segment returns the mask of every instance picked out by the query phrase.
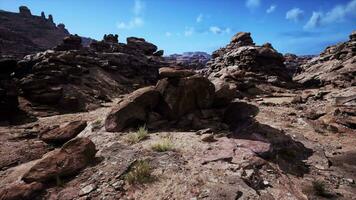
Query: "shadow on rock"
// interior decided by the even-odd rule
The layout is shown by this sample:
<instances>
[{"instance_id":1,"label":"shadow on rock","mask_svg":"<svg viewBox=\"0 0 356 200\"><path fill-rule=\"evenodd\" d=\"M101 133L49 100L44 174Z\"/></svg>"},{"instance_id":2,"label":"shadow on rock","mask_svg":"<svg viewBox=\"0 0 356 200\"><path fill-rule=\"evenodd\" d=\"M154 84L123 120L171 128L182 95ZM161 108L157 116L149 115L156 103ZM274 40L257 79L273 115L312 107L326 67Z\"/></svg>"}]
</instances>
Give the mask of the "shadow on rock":
<instances>
[{"instance_id":1,"label":"shadow on rock","mask_svg":"<svg viewBox=\"0 0 356 200\"><path fill-rule=\"evenodd\" d=\"M282 131L274 128L268 125L257 122L253 117L256 116L259 110L256 106L241 102L235 105L235 109L232 109L233 112L225 116L230 119L229 123L234 130L230 137L236 139L242 139L258 141L270 144L270 151L256 154L262 158L276 163L284 172L298 176L302 176L309 171L309 167L305 164L304 160L308 159L312 154L312 150L307 148L300 142L294 140L288 135L287 135Z\"/></svg>"}]
</instances>

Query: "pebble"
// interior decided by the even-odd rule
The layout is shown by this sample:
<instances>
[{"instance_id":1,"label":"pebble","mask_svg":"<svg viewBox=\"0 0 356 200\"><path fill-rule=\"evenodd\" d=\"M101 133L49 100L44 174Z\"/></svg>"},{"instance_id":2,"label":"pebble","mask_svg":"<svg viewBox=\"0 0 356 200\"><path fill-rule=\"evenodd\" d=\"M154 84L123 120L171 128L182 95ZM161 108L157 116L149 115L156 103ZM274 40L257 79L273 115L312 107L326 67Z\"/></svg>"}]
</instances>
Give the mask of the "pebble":
<instances>
[{"instance_id":1,"label":"pebble","mask_svg":"<svg viewBox=\"0 0 356 200\"><path fill-rule=\"evenodd\" d=\"M96 187L94 184L90 184L90 185L85 186L87 187L82 188L79 194L79 196L83 196L88 194L93 191Z\"/></svg>"}]
</instances>

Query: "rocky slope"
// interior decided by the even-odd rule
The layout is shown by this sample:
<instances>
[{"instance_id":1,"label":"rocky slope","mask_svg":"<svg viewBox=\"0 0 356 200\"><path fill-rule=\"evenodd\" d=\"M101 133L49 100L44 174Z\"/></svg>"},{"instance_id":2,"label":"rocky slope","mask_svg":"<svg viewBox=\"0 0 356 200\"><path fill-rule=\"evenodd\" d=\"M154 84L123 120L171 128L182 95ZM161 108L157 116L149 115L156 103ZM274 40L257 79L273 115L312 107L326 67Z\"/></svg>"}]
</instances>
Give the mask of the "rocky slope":
<instances>
[{"instance_id":1,"label":"rocky slope","mask_svg":"<svg viewBox=\"0 0 356 200\"><path fill-rule=\"evenodd\" d=\"M16 82L15 87L6 86L10 89L5 89L2 97L4 106L9 105L9 102L16 106L13 95L18 93L21 98L20 104L20 108L38 116L51 115L58 113L90 110L98 107L101 103L109 101L113 98L131 91L136 88L154 83L158 78L158 69L162 64L162 57L153 55L158 47L139 38L127 38L127 45L110 40L106 35L103 41L92 43L90 47L86 48L81 45L81 38L78 36L71 36L64 39L63 43L59 45L53 50L49 50L35 54L26 56L23 60L8 60L0 63L6 67L6 72L8 77L12 82ZM114 38L113 34L108 36Z\"/></svg>"},{"instance_id":2,"label":"rocky slope","mask_svg":"<svg viewBox=\"0 0 356 200\"><path fill-rule=\"evenodd\" d=\"M19 13L14 13L0 10L0 53L3 55L10 55L19 57L36 52L47 50L52 48L57 45L62 41L64 37L69 35L69 33L65 28L64 24L59 24L57 25L54 23L52 15L48 15L48 19L42 11L41 16L32 15L30 10L24 6L19 7Z\"/></svg>"},{"instance_id":3,"label":"rocky slope","mask_svg":"<svg viewBox=\"0 0 356 200\"><path fill-rule=\"evenodd\" d=\"M204 52L186 52L182 54L174 54L164 57L170 66L175 67L180 67L190 69L200 69L205 68L207 63L211 58L212 57L208 54Z\"/></svg>"}]
</instances>

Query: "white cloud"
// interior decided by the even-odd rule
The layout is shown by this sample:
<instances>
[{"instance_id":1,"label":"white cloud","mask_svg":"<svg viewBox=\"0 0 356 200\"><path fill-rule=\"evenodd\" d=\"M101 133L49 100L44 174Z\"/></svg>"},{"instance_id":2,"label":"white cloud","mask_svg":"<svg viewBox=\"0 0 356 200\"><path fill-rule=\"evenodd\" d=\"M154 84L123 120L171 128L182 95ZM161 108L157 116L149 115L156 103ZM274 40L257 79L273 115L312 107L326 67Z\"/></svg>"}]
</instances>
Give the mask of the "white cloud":
<instances>
[{"instance_id":1,"label":"white cloud","mask_svg":"<svg viewBox=\"0 0 356 200\"><path fill-rule=\"evenodd\" d=\"M203 14L199 14L197 18L196 17L196 22L199 23L203 21L204 15Z\"/></svg>"},{"instance_id":2,"label":"white cloud","mask_svg":"<svg viewBox=\"0 0 356 200\"><path fill-rule=\"evenodd\" d=\"M172 35L172 33L171 32L167 32L165 33L166 37L171 37Z\"/></svg>"},{"instance_id":3,"label":"white cloud","mask_svg":"<svg viewBox=\"0 0 356 200\"><path fill-rule=\"evenodd\" d=\"M277 7L276 5L272 5L266 10L266 14L267 12L268 14L274 12Z\"/></svg>"},{"instance_id":4,"label":"white cloud","mask_svg":"<svg viewBox=\"0 0 356 200\"><path fill-rule=\"evenodd\" d=\"M134 15L130 21L126 22L118 22L117 24L117 28L120 29L127 29L127 30L136 28L141 27L144 25L144 21L142 17L141 17L143 12L145 8L145 3L140 0L135 0L134 3L133 8L132 10Z\"/></svg>"},{"instance_id":5,"label":"white cloud","mask_svg":"<svg viewBox=\"0 0 356 200\"><path fill-rule=\"evenodd\" d=\"M135 0L134 3L133 12L135 15L139 15L142 14L143 11L145 7L144 1L143 3L141 0Z\"/></svg>"},{"instance_id":6,"label":"white cloud","mask_svg":"<svg viewBox=\"0 0 356 200\"><path fill-rule=\"evenodd\" d=\"M193 35L194 31L194 28L192 27L187 27L185 31L184 32L185 37L186 36L190 36Z\"/></svg>"},{"instance_id":7,"label":"white cloud","mask_svg":"<svg viewBox=\"0 0 356 200\"><path fill-rule=\"evenodd\" d=\"M226 28L224 29L217 26L211 26L209 29L210 32L214 34L218 34L229 33L231 32L231 29L230 28Z\"/></svg>"},{"instance_id":8,"label":"white cloud","mask_svg":"<svg viewBox=\"0 0 356 200\"><path fill-rule=\"evenodd\" d=\"M319 12L313 12L312 16L311 17L306 24L305 23L304 29L310 29L314 28L318 26L320 26L323 15L323 13Z\"/></svg>"},{"instance_id":9,"label":"white cloud","mask_svg":"<svg viewBox=\"0 0 356 200\"><path fill-rule=\"evenodd\" d=\"M315 10L305 26L303 27L306 29L311 29L325 25L329 24L342 22L346 20L348 16L349 17L355 17L356 15L356 0L353 0L348 3L344 5L338 5L333 8L329 11L325 13L321 11L319 12L315 12Z\"/></svg>"},{"instance_id":10,"label":"white cloud","mask_svg":"<svg viewBox=\"0 0 356 200\"><path fill-rule=\"evenodd\" d=\"M304 12L304 11L299 8L294 8L292 9L288 11L287 11L286 15L286 19L296 22L300 21L302 19Z\"/></svg>"},{"instance_id":11,"label":"white cloud","mask_svg":"<svg viewBox=\"0 0 356 200\"><path fill-rule=\"evenodd\" d=\"M245 4L247 8L252 9L259 7L261 3L260 0L247 0Z\"/></svg>"},{"instance_id":12,"label":"white cloud","mask_svg":"<svg viewBox=\"0 0 356 200\"><path fill-rule=\"evenodd\" d=\"M123 22L118 23L117 26L118 29L131 29L141 27L144 23L143 19L139 17L136 17L134 18L127 23Z\"/></svg>"}]
</instances>

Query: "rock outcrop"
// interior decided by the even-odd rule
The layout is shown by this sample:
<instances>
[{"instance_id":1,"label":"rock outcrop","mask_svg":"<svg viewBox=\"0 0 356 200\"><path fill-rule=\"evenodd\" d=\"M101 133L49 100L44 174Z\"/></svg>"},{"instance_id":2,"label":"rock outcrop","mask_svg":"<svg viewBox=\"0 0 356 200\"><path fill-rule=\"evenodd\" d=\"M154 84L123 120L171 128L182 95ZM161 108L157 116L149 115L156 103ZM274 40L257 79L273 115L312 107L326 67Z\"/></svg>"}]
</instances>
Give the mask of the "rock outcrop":
<instances>
[{"instance_id":1,"label":"rock outcrop","mask_svg":"<svg viewBox=\"0 0 356 200\"><path fill-rule=\"evenodd\" d=\"M208 71L209 79L213 80L217 79L221 79L226 82L233 85L232 87L234 87L241 92L249 94L255 94L269 92L274 89L268 86L275 86L283 88L288 88L293 86L291 76L288 75L288 71L284 63L284 59L283 55L279 53L269 44L258 46L254 45L252 38L250 37L250 33L240 32L235 35L227 46L212 53L212 60L208 62L209 71Z\"/></svg>"},{"instance_id":2,"label":"rock outcrop","mask_svg":"<svg viewBox=\"0 0 356 200\"><path fill-rule=\"evenodd\" d=\"M356 61L356 30L349 37L349 41L341 43L337 45L331 46L327 48L318 56L312 59L301 67L302 70L298 75L294 77L294 80L302 84L306 87L311 87L330 86L340 88L344 88L356 85L356 69L355 65Z\"/></svg>"},{"instance_id":3,"label":"rock outcrop","mask_svg":"<svg viewBox=\"0 0 356 200\"><path fill-rule=\"evenodd\" d=\"M11 71L18 80L18 87L22 92L22 96L31 102L33 108L40 106L45 106L57 112L69 112L90 110L96 108L102 103L110 101L110 99L137 89L137 87L154 84L158 79L158 68L163 64L161 56L154 56L152 51L157 48L152 48L149 56L145 44L150 47L154 45L139 39L139 45L134 48L128 45L116 43L116 36L108 40L108 36L102 41L92 43L90 48L81 46L81 38L75 35L65 38L63 44L59 45L55 49L27 56L16 65ZM104 46L109 48L98 49L98 46Z\"/></svg>"},{"instance_id":4,"label":"rock outcrop","mask_svg":"<svg viewBox=\"0 0 356 200\"><path fill-rule=\"evenodd\" d=\"M139 89L132 93L116 106L115 106L107 117L105 123L106 130L112 132L119 132L126 128L137 127L141 125L146 124L148 128L157 128L157 126L162 126L166 128L170 128L175 127L189 129L199 129L209 127L226 129L227 125L223 121L223 115L227 112L234 112L228 106L234 97L230 92L221 92L222 89L215 90L214 84L204 77L197 75L192 71L186 70L180 70L172 68L162 68L159 70L161 79L154 88L153 86Z\"/></svg>"},{"instance_id":5,"label":"rock outcrop","mask_svg":"<svg viewBox=\"0 0 356 200\"><path fill-rule=\"evenodd\" d=\"M30 9L25 6L21 6L19 9L19 13L15 13L3 11L0 11L0 53L3 55L11 55L20 58L28 54L42 51L53 48L61 42L63 38L69 35L69 33L63 25L57 26L53 21L53 17L50 17L51 15L46 20L44 12L42 16L38 16L32 15Z\"/></svg>"}]
</instances>

